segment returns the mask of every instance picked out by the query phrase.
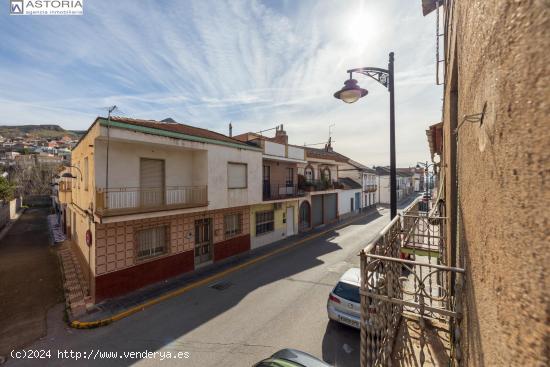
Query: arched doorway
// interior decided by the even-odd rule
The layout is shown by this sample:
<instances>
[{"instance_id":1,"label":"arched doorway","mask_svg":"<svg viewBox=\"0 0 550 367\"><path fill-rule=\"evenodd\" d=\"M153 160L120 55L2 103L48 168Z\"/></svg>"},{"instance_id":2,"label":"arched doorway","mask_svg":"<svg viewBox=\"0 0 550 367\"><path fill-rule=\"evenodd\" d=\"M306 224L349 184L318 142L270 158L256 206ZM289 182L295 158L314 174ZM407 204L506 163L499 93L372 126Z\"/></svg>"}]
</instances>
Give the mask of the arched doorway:
<instances>
[{"instance_id":1,"label":"arched doorway","mask_svg":"<svg viewBox=\"0 0 550 367\"><path fill-rule=\"evenodd\" d=\"M302 231L309 229L311 226L311 209L310 205L308 201L305 201L301 203L299 213L299 230Z\"/></svg>"}]
</instances>

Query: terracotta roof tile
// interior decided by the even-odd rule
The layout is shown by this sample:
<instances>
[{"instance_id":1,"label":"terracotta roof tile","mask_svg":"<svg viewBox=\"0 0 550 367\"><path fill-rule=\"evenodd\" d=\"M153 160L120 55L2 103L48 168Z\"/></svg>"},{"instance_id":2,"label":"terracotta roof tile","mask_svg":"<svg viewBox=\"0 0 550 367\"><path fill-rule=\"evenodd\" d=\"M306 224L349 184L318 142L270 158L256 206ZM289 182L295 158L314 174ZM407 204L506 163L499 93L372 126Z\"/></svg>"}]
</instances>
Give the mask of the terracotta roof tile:
<instances>
[{"instance_id":1,"label":"terracotta roof tile","mask_svg":"<svg viewBox=\"0 0 550 367\"><path fill-rule=\"evenodd\" d=\"M249 147L251 146L241 141L219 133L209 130L179 123L172 123L153 120L146 120L115 116L111 117L111 121L119 122L139 126L174 132L209 139L241 145ZM106 120L108 118L102 117L97 118Z\"/></svg>"}]
</instances>

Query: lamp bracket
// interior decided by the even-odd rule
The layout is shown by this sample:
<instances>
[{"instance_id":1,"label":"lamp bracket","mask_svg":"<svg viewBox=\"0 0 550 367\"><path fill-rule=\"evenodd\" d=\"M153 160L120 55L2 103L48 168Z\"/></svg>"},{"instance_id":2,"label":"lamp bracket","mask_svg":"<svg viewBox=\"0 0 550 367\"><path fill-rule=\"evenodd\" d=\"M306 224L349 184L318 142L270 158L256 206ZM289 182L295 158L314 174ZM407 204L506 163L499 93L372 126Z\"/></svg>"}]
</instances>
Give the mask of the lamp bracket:
<instances>
[{"instance_id":1,"label":"lamp bracket","mask_svg":"<svg viewBox=\"0 0 550 367\"><path fill-rule=\"evenodd\" d=\"M390 75L389 71L385 69L372 67L364 67L362 68L351 69L347 71L350 75L350 79L353 73L357 73L365 75L375 80L381 84L388 89Z\"/></svg>"}]
</instances>

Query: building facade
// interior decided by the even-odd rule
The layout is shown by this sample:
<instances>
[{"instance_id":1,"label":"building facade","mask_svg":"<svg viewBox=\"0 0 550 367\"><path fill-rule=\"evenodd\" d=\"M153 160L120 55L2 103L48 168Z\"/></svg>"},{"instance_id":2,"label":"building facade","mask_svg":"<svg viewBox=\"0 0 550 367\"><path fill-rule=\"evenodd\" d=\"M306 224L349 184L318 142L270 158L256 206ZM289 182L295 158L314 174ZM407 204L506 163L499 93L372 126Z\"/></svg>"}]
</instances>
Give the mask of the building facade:
<instances>
[{"instance_id":1,"label":"building facade","mask_svg":"<svg viewBox=\"0 0 550 367\"><path fill-rule=\"evenodd\" d=\"M299 199L305 195L303 190L298 183L298 165L306 164L304 148L288 145L288 138L282 124L276 128L275 136L271 138L256 133L246 133L234 137L236 139L258 147L262 152L262 178L261 185L256 188L261 191L262 203L250 207L251 236L251 247L254 249L297 234L299 230Z\"/></svg>"},{"instance_id":2,"label":"building facade","mask_svg":"<svg viewBox=\"0 0 550 367\"><path fill-rule=\"evenodd\" d=\"M549 244L550 160L548 118L550 114L550 58L547 51L550 46L550 9L547 1L492 1L423 1L424 15L435 13L441 19L437 33L443 35L439 57L443 71L437 77L444 85L443 115L441 124L432 125L428 131L432 157L441 153L441 164L436 161L441 189L436 196L440 214L447 217L447 264L466 269L467 275L463 285L451 285L461 310L460 331L461 366L543 366L549 363L548 351L550 288L549 268L550 260Z\"/></svg>"},{"instance_id":3,"label":"building facade","mask_svg":"<svg viewBox=\"0 0 550 367\"><path fill-rule=\"evenodd\" d=\"M123 118L97 118L72 152L72 171L71 199L66 211L66 232L88 270L92 300L96 302L131 291L152 283L192 271L200 267L249 250L251 246L250 206L262 202L261 185L262 150L214 132L185 125Z\"/></svg>"}]
</instances>

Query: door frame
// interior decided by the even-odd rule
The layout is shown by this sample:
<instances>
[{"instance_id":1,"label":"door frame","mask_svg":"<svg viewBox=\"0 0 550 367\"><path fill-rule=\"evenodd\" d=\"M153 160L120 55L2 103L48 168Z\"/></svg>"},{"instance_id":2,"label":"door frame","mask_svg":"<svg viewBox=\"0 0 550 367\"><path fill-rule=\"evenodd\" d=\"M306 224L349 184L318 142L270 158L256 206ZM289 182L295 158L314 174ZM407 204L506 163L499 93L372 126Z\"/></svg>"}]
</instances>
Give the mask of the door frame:
<instances>
[{"instance_id":1,"label":"door frame","mask_svg":"<svg viewBox=\"0 0 550 367\"><path fill-rule=\"evenodd\" d=\"M194 223L195 236L193 249L194 253L194 265L195 269L199 268L206 265L213 263L214 257L213 229L213 218L204 218L195 220ZM205 221L209 226L208 235L209 233L209 242L208 246L209 246L210 259L205 261L201 261L197 262L197 254L196 256L197 248L197 226L203 226ZM204 245L200 245L201 247Z\"/></svg>"}]
</instances>

